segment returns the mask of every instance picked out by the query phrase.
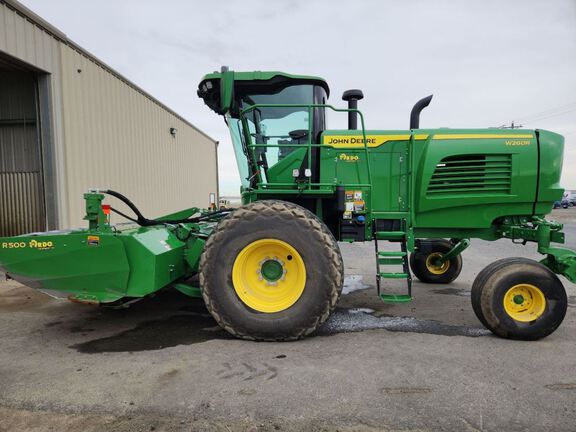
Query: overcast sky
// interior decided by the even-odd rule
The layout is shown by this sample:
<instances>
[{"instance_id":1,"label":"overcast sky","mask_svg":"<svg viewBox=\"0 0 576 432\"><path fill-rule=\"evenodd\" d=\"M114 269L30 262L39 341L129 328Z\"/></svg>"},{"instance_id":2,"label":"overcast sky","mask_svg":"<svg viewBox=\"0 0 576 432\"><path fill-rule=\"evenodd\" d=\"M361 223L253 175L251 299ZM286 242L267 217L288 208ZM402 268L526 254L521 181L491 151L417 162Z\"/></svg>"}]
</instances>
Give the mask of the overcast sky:
<instances>
[{"instance_id":1,"label":"overcast sky","mask_svg":"<svg viewBox=\"0 0 576 432\"><path fill-rule=\"evenodd\" d=\"M287 1L245 0L241 1L129 0L102 0L90 2L71 0L21 0L24 4L64 32L70 38L160 100L220 142L219 154L221 195L238 195L239 180L228 133L222 118L210 111L196 95L197 85L203 75L227 65L234 70L275 70L325 77L331 86L331 103L342 106L341 93L348 88L361 88L366 98L359 103L369 129L407 129L410 108L420 98L434 92L434 101L422 115L421 127L496 127L514 120L528 128L544 128L563 134L566 138L563 187L576 190L576 0L505 0L395 1L297 0ZM332 125L345 124L333 118Z\"/></svg>"}]
</instances>

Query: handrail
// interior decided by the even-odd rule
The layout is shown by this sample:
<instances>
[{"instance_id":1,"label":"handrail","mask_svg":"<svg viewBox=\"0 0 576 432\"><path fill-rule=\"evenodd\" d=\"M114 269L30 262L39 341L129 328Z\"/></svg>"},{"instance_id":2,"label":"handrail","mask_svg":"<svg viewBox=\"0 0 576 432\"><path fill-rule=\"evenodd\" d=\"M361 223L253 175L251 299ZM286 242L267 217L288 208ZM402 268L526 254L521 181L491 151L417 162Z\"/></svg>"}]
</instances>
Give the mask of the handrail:
<instances>
[{"instance_id":1,"label":"handrail","mask_svg":"<svg viewBox=\"0 0 576 432\"><path fill-rule=\"evenodd\" d=\"M252 136L248 127L246 115L252 111L261 108L308 108L308 143L300 143L299 145L306 144L307 148L308 167L311 167L311 149L315 147L330 146L325 144L316 144L311 142L312 138L313 119L312 110L316 108L328 108L336 112L353 112L359 115L364 146L364 151L367 169L368 183L364 187L370 188L370 209L372 206L372 176L364 118L363 114L358 109L338 108L328 104L254 104L240 111L239 117L243 125L244 134L248 141L247 148L251 153L247 156L252 158L254 165L258 167L255 151L257 147L296 147L292 144L263 144L253 143ZM252 175L256 175L259 181L257 183L258 186L271 185L282 186L286 183L271 183L262 181L261 171L259 170ZM312 183L309 177L306 185L308 190L325 185L321 183ZM356 149L358 147L350 147Z\"/></svg>"},{"instance_id":2,"label":"handrail","mask_svg":"<svg viewBox=\"0 0 576 432\"><path fill-rule=\"evenodd\" d=\"M358 187L364 187L368 188L372 186L371 185L366 183L348 183L347 186L360 188ZM316 186L325 187L334 187L334 183L312 183L312 185ZM294 186L294 184L292 183L272 183L272 185L277 186L286 186L284 187ZM267 186L271 184L269 183L264 182L262 183L257 183L258 186Z\"/></svg>"}]
</instances>

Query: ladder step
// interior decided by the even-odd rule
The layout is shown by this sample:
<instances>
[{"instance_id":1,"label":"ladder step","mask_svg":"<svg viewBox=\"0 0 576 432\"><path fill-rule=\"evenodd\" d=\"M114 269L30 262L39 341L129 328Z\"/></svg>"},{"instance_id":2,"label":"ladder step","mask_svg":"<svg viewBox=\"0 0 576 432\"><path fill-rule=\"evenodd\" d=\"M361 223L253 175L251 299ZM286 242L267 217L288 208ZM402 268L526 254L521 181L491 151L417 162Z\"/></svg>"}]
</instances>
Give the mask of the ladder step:
<instances>
[{"instance_id":1,"label":"ladder step","mask_svg":"<svg viewBox=\"0 0 576 432\"><path fill-rule=\"evenodd\" d=\"M398 251L379 251L378 254L381 257L403 257L407 255L407 253L406 252Z\"/></svg>"},{"instance_id":2,"label":"ladder step","mask_svg":"<svg viewBox=\"0 0 576 432\"><path fill-rule=\"evenodd\" d=\"M391 240L404 239L406 234L405 232L401 231L379 231L375 233L375 235L377 240Z\"/></svg>"},{"instance_id":3,"label":"ladder step","mask_svg":"<svg viewBox=\"0 0 576 432\"><path fill-rule=\"evenodd\" d=\"M409 295L399 295L385 294L381 294L380 296L381 300L387 303L407 303L411 301L412 301L412 297Z\"/></svg>"},{"instance_id":4,"label":"ladder step","mask_svg":"<svg viewBox=\"0 0 576 432\"><path fill-rule=\"evenodd\" d=\"M381 265L403 265L404 263L404 258L402 257L379 257L378 260L378 264Z\"/></svg>"},{"instance_id":5,"label":"ladder step","mask_svg":"<svg viewBox=\"0 0 576 432\"><path fill-rule=\"evenodd\" d=\"M378 274L381 278L394 279L406 279L410 276L406 273L388 273L382 272Z\"/></svg>"}]
</instances>

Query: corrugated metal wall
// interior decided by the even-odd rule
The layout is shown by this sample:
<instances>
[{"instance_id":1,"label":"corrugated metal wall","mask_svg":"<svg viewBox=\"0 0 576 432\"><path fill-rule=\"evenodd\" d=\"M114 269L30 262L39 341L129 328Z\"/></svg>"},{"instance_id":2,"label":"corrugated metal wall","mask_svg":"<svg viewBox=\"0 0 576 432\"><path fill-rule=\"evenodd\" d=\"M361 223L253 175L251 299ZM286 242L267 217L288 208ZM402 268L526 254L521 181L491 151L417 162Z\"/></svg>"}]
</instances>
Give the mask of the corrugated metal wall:
<instances>
[{"instance_id":1,"label":"corrugated metal wall","mask_svg":"<svg viewBox=\"0 0 576 432\"><path fill-rule=\"evenodd\" d=\"M70 47L62 46L62 58L64 131L66 139L66 171L69 178L74 180L67 183L68 209L72 225L82 224L84 205L81 195L90 187L103 187L117 190L130 197L145 214L154 217L194 206L208 207L209 193L217 193L216 143L141 93L118 79L100 66ZM170 133L171 126L177 129L175 138Z\"/></svg>"},{"instance_id":2,"label":"corrugated metal wall","mask_svg":"<svg viewBox=\"0 0 576 432\"><path fill-rule=\"evenodd\" d=\"M6 69L0 64L0 236L16 235L29 232L46 230L46 221L43 192L42 166L39 139L37 131L36 86L34 74L28 72Z\"/></svg>"}]
</instances>

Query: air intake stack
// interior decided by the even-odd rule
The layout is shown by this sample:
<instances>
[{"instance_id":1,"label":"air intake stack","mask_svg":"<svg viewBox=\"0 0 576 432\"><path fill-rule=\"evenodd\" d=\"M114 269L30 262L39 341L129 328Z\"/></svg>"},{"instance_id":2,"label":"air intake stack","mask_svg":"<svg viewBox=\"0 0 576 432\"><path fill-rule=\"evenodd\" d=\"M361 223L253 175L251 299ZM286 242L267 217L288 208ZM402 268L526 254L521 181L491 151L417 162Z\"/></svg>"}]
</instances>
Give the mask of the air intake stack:
<instances>
[{"instance_id":1,"label":"air intake stack","mask_svg":"<svg viewBox=\"0 0 576 432\"><path fill-rule=\"evenodd\" d=\"M348 109L352 109L356 110L358 106L358 100L364 99L363 92L358 89L351 89L344 92L342 98L343 100L348 102ZM357 112L348 112L348 130L357 130Z\"/></svg>"}]
</instances>

